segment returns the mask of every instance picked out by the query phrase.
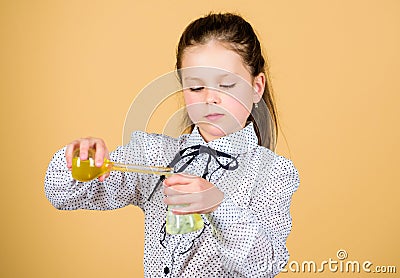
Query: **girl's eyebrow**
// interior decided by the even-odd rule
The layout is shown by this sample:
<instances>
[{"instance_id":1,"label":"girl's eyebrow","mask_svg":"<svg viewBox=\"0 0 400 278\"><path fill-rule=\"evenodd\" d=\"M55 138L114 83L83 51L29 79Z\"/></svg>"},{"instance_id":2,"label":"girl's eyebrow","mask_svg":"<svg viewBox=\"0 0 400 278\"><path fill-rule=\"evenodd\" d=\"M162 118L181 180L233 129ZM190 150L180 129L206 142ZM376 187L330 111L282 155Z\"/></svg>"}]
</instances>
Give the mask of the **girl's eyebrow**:
<instances>
[{"instance_id":1,"label":"girl's eyebrow","mask_svg":"<svg viewBox=\"0 0 400 278\"><path fill-rule=\"evenodd\" d=\"M193 80L202 81L202 79L195 77L185 77L184 80Z\"/></svg>"}]
</instances>

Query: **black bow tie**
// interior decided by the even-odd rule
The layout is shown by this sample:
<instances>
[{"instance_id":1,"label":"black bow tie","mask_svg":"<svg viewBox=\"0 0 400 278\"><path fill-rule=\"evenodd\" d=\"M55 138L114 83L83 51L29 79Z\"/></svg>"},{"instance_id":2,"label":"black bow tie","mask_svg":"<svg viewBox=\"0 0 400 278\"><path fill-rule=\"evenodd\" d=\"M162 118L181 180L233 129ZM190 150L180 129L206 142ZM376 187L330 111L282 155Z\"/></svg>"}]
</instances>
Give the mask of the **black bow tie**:
<instances>
[{"instance_id":1,"label":"black bow tie","mask_svg":"<svg viewBox=\"0 0 400 278\"><path fill-rule=\"evenodd\" d=\"M202 178L206 179L206 177L209 173L209 164L213 157L219 166L209 177L216 171L221 168L228 170L234 170L238 168L238 163L237 159L239 155L235 157L223 152L215 150L207 146L201 145L195 145L186 148L179 151L171 162L168 166L172 168L180 161L185 158L189 157L189 160L185 162L178 171L175 171L175 173L183 172L199 154L203 153L207 153L209 155L207 163L203 173ZM165 178L165 175L161 176L149 197L148 200L149 202L150 200ZM228 164L223 164L219 161L218 157L222 157L232 159ZM185 153L186 151L192 151L186 154Z\"/></svg>"}]
</instances>

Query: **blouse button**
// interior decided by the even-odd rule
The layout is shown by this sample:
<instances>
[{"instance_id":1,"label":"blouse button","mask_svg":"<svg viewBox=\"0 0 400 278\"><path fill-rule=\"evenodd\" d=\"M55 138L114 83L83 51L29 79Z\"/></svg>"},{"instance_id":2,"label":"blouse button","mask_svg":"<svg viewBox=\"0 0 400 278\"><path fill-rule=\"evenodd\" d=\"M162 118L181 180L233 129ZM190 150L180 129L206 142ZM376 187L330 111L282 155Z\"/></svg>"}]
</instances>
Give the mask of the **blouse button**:
<instances>
[{"instance_id":1,"label":"blouse button","mask_svg":"<svg viewBox=\"0 0 400 278\"><path fill-rule=\"evenodd\" d=\"M164 273L167 274L169 273L169 268L167 267L164 268Z\"/></svg>"}]
</instances>

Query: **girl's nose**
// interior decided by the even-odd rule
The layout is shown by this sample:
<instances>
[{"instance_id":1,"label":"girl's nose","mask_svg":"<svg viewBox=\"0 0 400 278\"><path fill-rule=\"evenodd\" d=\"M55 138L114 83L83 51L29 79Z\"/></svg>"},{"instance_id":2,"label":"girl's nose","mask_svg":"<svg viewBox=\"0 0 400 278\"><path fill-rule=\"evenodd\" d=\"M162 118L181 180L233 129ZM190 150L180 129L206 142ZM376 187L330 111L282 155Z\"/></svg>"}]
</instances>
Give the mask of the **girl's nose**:
<instances>
[{"instance_id":1,"label":"girl's nose","mask_svg":"<svg viewBox=\"0 0 400 278\"><path fill-rule=\"evenodd\" d=\"M206 103L209 104L219 104L221 102L220 93L216 90L212 88L208 87L207 89L206 87Z\"/></svg>"}]
</instances>

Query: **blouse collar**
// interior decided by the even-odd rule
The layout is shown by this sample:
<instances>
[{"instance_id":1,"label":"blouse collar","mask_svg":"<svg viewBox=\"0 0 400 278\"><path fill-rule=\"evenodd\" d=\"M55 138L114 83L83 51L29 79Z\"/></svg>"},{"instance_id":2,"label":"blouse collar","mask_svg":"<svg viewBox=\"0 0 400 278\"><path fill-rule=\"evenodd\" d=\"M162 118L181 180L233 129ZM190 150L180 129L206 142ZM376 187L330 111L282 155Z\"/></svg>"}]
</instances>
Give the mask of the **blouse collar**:
<instances>
[{"instance_id":1,"label":"blouse collar","mask_svg":"<svg viewBox=\"0 0 400 278\"><path fill-rule=\"evenodd\" d=\"M224 152L231 154L240 154L245 153L257 147L258 145L258 138L254 129L253 123L251 121L249 124L240 130L217 139L207 142L203 138L200 133L196 124L191 134L187 138L182 147L185 148L197 145L203 145L219 151Z\"/></svg>"}]
</instances>

